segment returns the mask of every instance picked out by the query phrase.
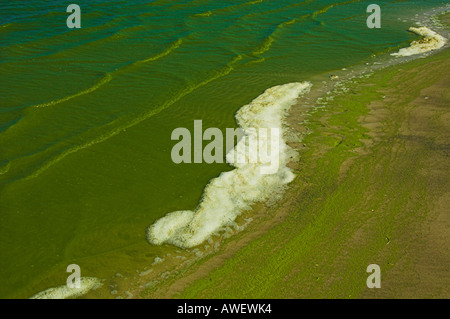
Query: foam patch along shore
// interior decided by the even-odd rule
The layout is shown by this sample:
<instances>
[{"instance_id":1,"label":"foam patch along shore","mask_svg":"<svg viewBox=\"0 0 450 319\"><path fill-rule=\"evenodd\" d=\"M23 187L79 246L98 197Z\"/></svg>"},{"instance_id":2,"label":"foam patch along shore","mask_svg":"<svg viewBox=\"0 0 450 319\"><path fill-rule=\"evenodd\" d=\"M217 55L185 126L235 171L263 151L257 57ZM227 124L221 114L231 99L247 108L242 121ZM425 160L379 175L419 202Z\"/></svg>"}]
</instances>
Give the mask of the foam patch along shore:
<instances>
[{"instance_id":1,"label":"foam patch along shore","mask_svg":"<svg viewBox=\"0 0 450 319\"><path fill-rule=\"evenodd\" d=\"M427 52L439 49L443 47L446 43L447 39L437 33L426 27L421 27L417 28L413 27L409 27L409 31L424 37L418 40L412 41L409 47L400 49L398 53L393 53L390 55L397 56L409 56Z\"/></svg>"},{"instance_id":2,"label":"foam patch along shore","mask_svg":"<svg viewBox=\"0 0 450 319\"><path fill-rule=\"evenodd\" d=\"M32 296L30 299L66 299L79 297L94 289L98 288L102 285L99 279L94 277L81 277L80 280L80 288L70 288L66 285L64 285L47 289Z\"/></svg>"},{"instance_id":3,"label":"foam patch along shore","mask_svg":"<svg viewBox=\"0 0 450 319\"><path fill-rule=\"evenodd\" d=\"M290 168L286 166L291 159L293 150L287 145L283 137L283 133L286 129L283 124L285 116L288 110L296 101L299 96L308 92L311 86L308 82L296 82L277 86L268 89L249 104L239 109L236 115L237 122L248 138L242 138L237 144L226 156L228 162L236 168L231 171L222 173L205 187L201 202L195 211L186 210L173 212L160 219L148 228L147 233L148 241L152 244L159 245L167 243L184 248L189 248L200 244L214 234L228 226L233 226L236 218L244 211L250 209L252 204L266 200L280 193L284 186L293 180L295 176ZM244 151L249 147L248 142L254 138L258 139L258 145L264 145L263 150L271 149L273 138L262 134L255 136L256 132L261 129L278 129L280 133L278 137L278 170L272 174L263 174L262 170L267 164L259 158L255 161L249 160L253 155ZM241 156L248 157L248 161L236 161Z\"/></svg>"}]
</instances>

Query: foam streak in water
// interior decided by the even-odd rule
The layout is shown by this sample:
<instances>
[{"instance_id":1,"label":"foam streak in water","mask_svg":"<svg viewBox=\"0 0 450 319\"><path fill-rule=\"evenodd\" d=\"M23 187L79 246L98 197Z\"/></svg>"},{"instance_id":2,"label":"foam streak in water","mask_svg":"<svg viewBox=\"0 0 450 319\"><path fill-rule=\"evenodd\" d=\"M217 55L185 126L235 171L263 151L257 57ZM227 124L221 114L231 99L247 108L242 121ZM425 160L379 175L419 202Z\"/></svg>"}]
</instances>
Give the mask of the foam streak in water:
<instances>
[{"instance_id":1,"label":"foam streak in water","mask_svg":"<svg viewBox=\"0 0 450 319\"><path fill-rule=\"evenodd\" d=\"M236 217L246 210L250 209L252 204L269 199L273 195L279 193L294 177L293 171L286 166L291 158L292 150L285 142L281 133L279 144L279 170L273 174L262 174L261 167L265 164L261 162L240 164L234 162L234 153L240 149L240 143L247 139L241 139L234 149L227 154L227 161L236 167L234 170L222 173L205 187L201 202L195 211L178 211L170 213L150 226L147 231L147 237L150 243L158 245L168 243L184 248L192 247L200 244L205 240L225 227L233 225ZM270 88L250 103L239 110L236 116L238 124L246 133L252 129L266 129L277 128L283 133L283 120L286 113L300 95L309 91L311 84L303 82L301 83L291 83ZM270 140L265 142L270 145Z\"/></svg>"},{"instance_id":2,"label":"foam streak in water","mask_svg":"<svg viewBox=\"0 0 450 319\"><path fill-rule=\"evenodd\" d=\"M411 42L410 47L400 49L398 53L393 53L390 55L397 56L409 56L427 52L439 49L443 47L447 41L447 39L435 32L426 27L421 27L417 28L413 27L409 27L409 31L417 34L424 38Z\"/></svg>"},{"instance_id":3,"label":"foam streak in water","mask_svg":"<svg viewBox=\"0 0 450 319\"><path fill-rule=\"evenodd\" d=\"M81 288L70 288L66 285L58 286L59 287L50 288L46 290L33 295L30 299L66 299L79 297L85 294L89 291L100 287L101 283L99 279L94 277L81 277L80 280Z\"/></svg>"}]
</instances>

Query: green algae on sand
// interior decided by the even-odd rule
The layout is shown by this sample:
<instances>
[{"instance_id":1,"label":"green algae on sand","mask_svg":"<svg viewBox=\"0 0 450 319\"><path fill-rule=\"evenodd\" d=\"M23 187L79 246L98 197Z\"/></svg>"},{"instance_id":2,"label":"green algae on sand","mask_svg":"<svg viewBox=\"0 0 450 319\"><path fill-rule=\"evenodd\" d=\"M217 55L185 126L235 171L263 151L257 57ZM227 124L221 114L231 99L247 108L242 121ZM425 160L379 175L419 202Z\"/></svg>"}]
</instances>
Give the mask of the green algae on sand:
<instances>
[{"instance_id":1,"label":"green algae on sand","mask_svg":"<svg viewBox=\"0 0 450 319\"><path fill-rule=\"evenodd\" d=\"M448 215L444 212L449 203L449 180L448 143L450 132L448 122L450 49L427 58L390 67L348 85L346 93L338 94L324 107L315 109L308 118L307 125L309 133L302 142L307 146L301 152L301 159L296 168L297 177L286 199L266 212L271 216L282 210L287 212L284 221L233 250L228 247L244 241L258 226L227 241L218 254L202 260L184 274L184 280L173 279L164 287L143 290L142 297L213 298L341 298L378 297L401 298L449 297L448 260ZM373 263L380 265L382 273L382 289L368 289L366 267Z\"/></svg>"}]
</instances>

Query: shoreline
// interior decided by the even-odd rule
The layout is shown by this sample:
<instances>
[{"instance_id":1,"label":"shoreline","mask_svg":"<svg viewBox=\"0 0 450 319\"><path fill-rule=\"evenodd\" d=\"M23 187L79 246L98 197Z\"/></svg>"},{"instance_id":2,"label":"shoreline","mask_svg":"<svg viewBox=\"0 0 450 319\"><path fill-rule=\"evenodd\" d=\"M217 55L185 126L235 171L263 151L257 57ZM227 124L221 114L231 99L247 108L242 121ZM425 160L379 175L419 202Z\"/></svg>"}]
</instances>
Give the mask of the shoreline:
<instances>
[{"instance_id":1,"label":"shoreline","mask_svg":"<svg viewBox=\"0 0 450 319\"><path fill-rule=\"evenodd\" d=\"M307 198L303 196L309 187L310 181L306 178L305 169L300 165L304 163L306 153L317 153L312 155L320 157L330 152L337 145L341 145L343 140L336 131L321 137L316 132L314 137L306 136L302 144L313 138L320 140L321 150L311 148L302 150L300 164L296 165L297 178L286 192L284 198L271 207L267 207L263 204L259 204L252 212L243 214L239 219L242 221L251 216L254 222L250 223L244 231L233 235L233 239L223 239L221 247L217 247L217 251L198 261L192 263L192 266L171 278L168 274L166 281L160 286L139 288L133 292L133 297L155 298L192 297L196 298L231 297L225 293L213 292L213 286L221 287L225 286L222 282L235 281L224 275L231 269L235 270L247 268L233 260L228 259L232 256L239 259L255 257L248 247L249 245L261 247L256 242L264 242L267 248L283 251L283 247L271 243L265 237L274 235L281 228L289 227L293 225L285 225L287 220L292 224L293 219L314 221L314 216L305 217L306 212L293 215L291 211L296 209L297 201ZM366 143L350 149L355 155L347 156L338 168L337 177L342 182L352 169L353 163L358 161L359 156L368 156L370 149L381 139L375 135L363 132L373 130L382 126L383 116L375 120L370 120L361 131L362 139ZM422 66L436 60L448 60L449 48L440 51L424 59L417 59L408 63L401 63L394 66L390 66L378 71L371 77L358 80L355 82L363 82L368 86L374 77L379 78L386 74L392 77L396 71L405 69L414 71L417 66ZM299 114L304 114L304 110L296 108L290 111L290 123L295 122L303 124L305 117L299 119ZM381 244L378 248L382 251L386 245L393 245L392 235L387 235L380 240ZM316 109L316 113L326 114L332 112L328 107ZM350 92L339 97L352 94L357 95L361 89L350 88ZM313 113L309 118L308 123L312 120L322 120L319 115ZM383 114L383 110L379 108L372 107L371 112ZM265 295L265 297L294 297L289 295ZM246 294L242 293L243 297L261 297L261 295ZM384 266L395 268L393 262L389 261ZM357 275L361 278L365 276L365 268ZM334 297L356 297L355 295L335 295ZM241 291L229 283L228 289ZM359 115L368 119L372 114L368 113ZM359 293L360 297L375 297L367 294ZM287 238L277 238L279 242L287 241ZM250 263L244 263L249 269L253 268ZM448 297L448 293L444 291L442 297ZM332 295L318 295L322 297L333 297ZM360 229L367 227L363 222ZM318 197L318 201L324 201L324 198ZM360 237L364 234L354 234L354 236ZM311 268L319 268L320 264ZM315 203L309 203L313 208ZM395 291L394 287L389 290ZM313 227L311 223L308 227ZM331 104L336 103L332 100ZM207 277L211 278L208 282ZM335 255L334 259L338 259Z\"/></svg>"},{"instance_id":2,"label":"shoreline","mask_svg":"<svg viewBox=\"0 0 450 319\"><path fill-rule=\"evenodd\" d=\"M241 227L230 231L231 237L217 238L201 245L197 248L181 252L177 252L179 248L171 247L167 251L167 255L163 256L164 262L149 269L145 269L127 284L119 275L117 279L121 287L121 296L135 298L139 297L166 298L177 296L198 279L200 288L204 285L204 278L209 272L214 272L225 264L229 264L228 258L237 254L248 254L241 252L245 247L260 239L287 220L304 217L295 217L292 213L310 183L301 165L303 159L298 163L293 163L290 167L296 170L297 179L291 184L291 188L287 190L282 199L271 206L266 203L257 204L255 208L241 215L236 221ZM296 135L302 135L307 141L309 133L314 132L309 127L310 120L317 118L316 112L328 112L329 110L311 107L317 103L316 97L323 96L327 98L327 94L335 84L340 82L327 81L326 85L317 87L316 93L301 97L298 104L291 109L288 120ZM342 144L342 140L336 132L329 132L323 137L325 144L319 143L321 147L327 146L311 157L319 157L327 153L328 142ZM302 154L312 152L311 148L303 139L293 143ZM409 61L418 59L414 58L409 60L404 60L394 66L390 65L380 65L380 69L399 68L403 65L407 66ZM110 292L99 289L98 291L92 291L83 297L103 297ZM340 178L345 178L346 171L354 159L349 156L349 163L345 163L343 171L339 173ZM427 57L425 61L437 55L441 55L447 48ZM371 81L364 78L355 81ZM343 95L356 94L351 91ZM306 97L311 104L304 103ZM186 295L194 293L192 288ZM318 80L326 75L319 75ZM369 71L362 70L363 75ZM385 70L378 70L375 72L385 72ZM333 103L333 98L328 102ZM171 272L165 271L171 268Z\"/></svg>"}]
</instances>

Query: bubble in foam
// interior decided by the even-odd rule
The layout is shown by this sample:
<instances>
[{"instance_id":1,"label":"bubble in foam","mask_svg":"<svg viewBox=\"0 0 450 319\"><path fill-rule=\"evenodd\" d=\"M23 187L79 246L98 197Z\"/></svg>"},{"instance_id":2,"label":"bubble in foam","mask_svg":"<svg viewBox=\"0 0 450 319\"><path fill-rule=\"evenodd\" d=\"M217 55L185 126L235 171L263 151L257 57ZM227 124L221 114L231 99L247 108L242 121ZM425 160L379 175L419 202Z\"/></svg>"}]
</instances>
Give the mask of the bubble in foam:
<instances>
[{"instance_id":1,"label":"bubble in foam","mask_svg":"<svg viewBox=\"0 0 450 319\"><path fill-rule=\"evenodd\" d=\"M278 140L279 156L278 170L273 174L262 174L261 168L267 164L260 161L235 161L236 153L244 149L250 139L241 139L237 144L226 156L227 161L236 168L231 171L221 173L218 177L211 180L204 190L200 204L195 211L176 211L168 214L157 221L147 229L147 238L150 243L157 245L167 243L184 248L197 246L225 227L233 224L236 217L246 210L250 209L252 204L269 199L281 191L285 185L292 181L295 176L290 168L286 166L292 156L292 150L286 143L283 137L284 127L284 118L288 110L296 101L299 96L308 92L311 86L309 82L297 82L276 86L268 89L250 103L239 109L236 115L237 122L246 134L250 136L260 129L278 129L281 133ZM260 145L266 145L270 151L271 139L266 135L256 137ZM242 154L248 157L250 154Z\"/></svg>"},{"instance_id":2,"label":"bubble in foam","mask_svg":"<svg viewBox=\"0 0 450 319\"><path fill-rule=\"evenodd\" d=\"M85 294L90 290L99 288L102 285L99 279L94 277L80 277L80 288L70 288L66 285L50 288L46 290L33 295L30 299L63 299L76 298L81 296Z\"/></svg>"},{"instance_id":3,"label":"bubble in foam","mask_svg":"<svg viewBox=\"0 0 450 319\"><path fill-rule=\"evenodd\" d=\"M411 26L408 30L419 35L424 37L418 40L412 41L409 47L400 49L397 53L393 53L390 55L397 56L409 56L427 52L434 50L440 49L447 43L447 39L437 33L426 27L422 27L416 28Z\"/></svg>"}]
</instances>

